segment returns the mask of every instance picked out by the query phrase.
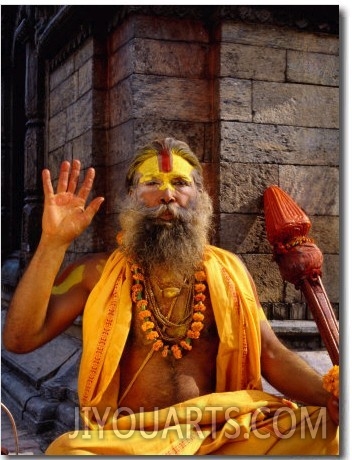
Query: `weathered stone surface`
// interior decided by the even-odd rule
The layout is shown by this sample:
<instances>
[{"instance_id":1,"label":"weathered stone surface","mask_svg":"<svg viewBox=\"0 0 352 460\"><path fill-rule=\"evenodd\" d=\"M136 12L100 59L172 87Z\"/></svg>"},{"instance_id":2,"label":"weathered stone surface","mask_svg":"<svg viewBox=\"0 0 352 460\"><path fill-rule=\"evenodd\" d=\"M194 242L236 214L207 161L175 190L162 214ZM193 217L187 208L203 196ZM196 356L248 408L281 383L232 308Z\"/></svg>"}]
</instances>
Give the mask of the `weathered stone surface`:
<instances>
[{"instance_id":1,"label":"weathered stone surface","mask_svg":"<svg viewBox=\"0 0 352 460\"><path fill-rule=\"evenodd\" d=\"M305 320L307 317L307 306L305 302L297 302L291 304L289 310L289 319L292 320Z\"/></svg>"},{"instance_id":2,"label":"weathered stone surface","mask_svg":"<svg viewBox=\"0 0 352 460\"><path fill-rule=\"evenodd\" d=\"M23 418L28 425L33 427L35 433L46 431L54 426L55 416L56 411L58 406L57 402L43 400L43 398L39 397L34 397L29 400L26 405L26 409L23 415Z\"/></svg>"},{"instance_id":3,"label":"weathered stone surface","mask_svg":"<svg viewBox=\"0 0 352 460\"><path fill-rule=\"evenodd\" d=\"M135 68L135 60L133 43L128 42L109 56L109 64L108 68L109 76L109 86L113 87L121 81L129 76L134 72Z\"/></svg>"},{"instance_id":4,"label":"weathered stone surface","mask_svg":"<svg viewBox=\"0 0 352 460\"><path fill-rule=\"evenodd\" d=\"M80 342L72 338L62 335L34 351L24 354L18 354L12 353L2 348L2 358L9 366L14 367L20 372L22 376L29 380L34 386L38 388L42 382L54 374L60 367L64 363L80 349Z\"/></svg>"},{"instance_id":5,"label":"weathered stone surface","mask_svg":"<svg viewBox=\"0 0 352 460\"><path fill-rule=\"evenodd\" d=\"M92 99L93 95L91 91L84 95L84 96L77 100L75 104L69 106L66 111L67 115L67 141L71 141L72 139L77 137L92 128L93 124Z\"/></svg>"},{"instance_id":6,"label":"weathered stone surface","mask_svg":"<svg viewBox=\"0 0 352 460\"><path fill-rule=\"evenodd\" d=\"M249 123L241 123L224 121L221 125L221 144L220 151L222 160L232 162L275 163L279 164L322 165L337 166L339 162L339 131L334 129L306 128L290 126Z\"/></svg>"},{"instance_id":7,"label":"weathered stone surface","mask_svg":"<svg viewBox=\"0 0 352 460\"><path fill-rule=\"evenodd\" d=\"M157 138L172 137L184 141L189 144L192 150L202 162L204 156L204 152L207 147L205 144L205 124L201 122L197 122L172 120L164 120L157 117L137 118L134 123L135 147L137 149L149 142Z\"/></svg>"},{"instance_id":8,"label":"weathered stone surface","mask_svg":"<svg viewBox=\"0 0 352 460\"><path fill-rule=\"evenodd\" d=\"M133 116L138 118L143 117L157 116L163 119L205 122L210 121L211 110L211 101L209 97L211 84L208 80L196 79L168 78L155 76L134 75L131 80L133 99Z\"/></svg>"},{"instance_id":9,"label":"weathered stone surface","mask_svg":"<svg viewBox=\"0 0 352 460\"><path fill-rule=\"evenodd\" d=\"M204 155L204 150L208 147L204 145L205 127L203 123L183 121L163 120L157 117L150 117L146 118L138 118L127 122L115 127L110 131L109 148L109 156L106 161L109 166L132 158L137 150L146 144L156 139L160 139L166 137L172 137L187 142L200 160L202 160Z\"/></svg>"},{"instance_id":10,"label":"weathered stone surface","mask_svg":"<svg viewBox=\"0 0 352 460\"><path fill-rule=\"evenodd\" d=\"M49 85L50 91L52 91L71 75L74 71L74 60L72 59L67 59L61 65L50 74Z\"/></svg>"},{"instance_id":11,"label":"weathered stone surface","mask_svg":"<svg viewBox=\"0 0 352 460\"><path fill-rule=\"evenodd\" d=\"M67 116L66 112L59 112L57 115L50 119L49 124L48 147L49 151L52 151L64 146L66 141L66 124Z\"/></svg>"},{"instance_id":12,"label":"weathered stone surface","mask_svg":"<svg viewBox=\"0 0 352 460\"><path fill-rule=\"evenodd\" d=\"M241 80L233 78L221 78L219 84L219 111L221 120L230 120L246 122L252 122L252 82L245 80Z\"/></svg>"},{"instance_id":13,"label":"weathered stone surface","mask_svg":"<svg viewBox=\"0 0 352 460\"><path fill-rule=\"evenodd\" d=\"M116 126L126 122L133 118L133 96L131 82L132 77L126 79L122 81L117 85L112 88L109 93L109 110L110 128L114 128Z\"/></svg>"},{"instance_id":14,"label":"weathered stone surface","mask_svg":"<svg viewBox=\"0 0 352 460\"><path fill-rule=\"evenodd\" d=\"M284 292L284 301L290 304L291 305L297 310L296 304L300 305L306 303L305 299L300 289L296 289L294 285L288 282L284 282L283 284ZM305 311L305 315L302 319L307 319L307 311ZM293 319L293 313L291 313L289 318ZM301 313L296 313L299 314Z\"/></svg>"},{"instance_id":15,"label":"weathered stone surface","mask_svg":"<svg viewBox=\"0 0 352 460\"><path fill-rule=\"evenodd\" d=\"M180 19L175 17L147 16L137 14L128 18L123 24L114 30L110 38L110 45L113 52L133 38L135 37L146 38L161 40L165 40L193 42L207 43L209 38L208 31L203 22L186 18Z\"/></svg>"},{"instance_id":16,"label":"weathered stone surface","mask_svg":"<svg viewBox=\"0 0 352 460\"><path fill-rule=\"evenodd\" d=\"M38 186L41 187L41 176L38 170L38 162L41 162L44 151L42 140L45 134L45 130L43 125L39 124L39 126L29 124L25 134L24 147L26 158L24 166L24 190L38 190ZM21 178L15 178L16 181Z\"/></svg>"},{"instance_id":17,"label":"weathered stone surface","mask_svg":"<svg viewBox=\"0 0 352 460\"><path fill-rule=\"evenodd\" d=\"M109 214L117 213L123 200L126 196L125 184L125 180L127 169L129 165L129 160L115 165L113 165L109 168L108 173L106 177L106 206L105 211Z\"/></svg>"},{"instance_id":18,"label":"weathered stone surface","mask_svg":"<svg viewBox=\"0 0 352 460\"><path fill-rule=\"evenodd\" d=\"M308 218L310 218L312 225L309 235L314 239L315 243L323 253L332 254L338 254L340 245L339 230L339 217L335 216L313 216Z\"/></svg>"},{"instance_id":19,"label":"weathered stone surface","mask_svg":"<svg viewBox=\"0 0 352 460\"><path fill-rule=\"evenodd\" d=\"M94 41L93 37L89 37L84 43L74 54L75 71L76 70L77 70L84 65L87 61L91 60L94 54L96 45L97 43L98 42Z\"/></svg>"},{"instance_id":20,"label":"weathered stone surface","mask_svg":"<svg viewBox=\"0 0 352 460\"><path fill-rule=\"evenodd\" d=\"M78 394L77 381L81 356L81 353L78 351L62 365L56 374L51 378L45 381L41 386L41 394L47 399L54 399L60 401L68 400L78 405L79 405Z\"/></svg>"},{"instance_id":21,"label":"weathered stone surface","mask_svg":"<svg viewBox=\"0 0 352 460\"><path fill-rule=\"evenodd\" d=\"M258 82L253 82L253 121L257 123L268 123L308 127L335 128L339 128L339 92L337 88L309 85L297 84Z\"/></svg>"},{"instance_id":22,"label":"weathered stone surface","mask_svg":"<svg viewBox=\"0 0 352 460\"><path fill-rule=\"evenodd\" d=\"M260 302L284 302L283 293L283 284L277 264L272 261L271 255L259 254L243 254L242 257L247 267L253 278L256 285Z\"/></svg>"},{"instance_id":23,"label":"weathered stone surface","mask_svg":"<svg viewBox=\"0 0 352 460\"><path fill-rule=\"evenodd\" d=\"M143 39L136 39L128 46L133 46L133 58L135 65L134 72L139 73L153 75L157 75L172 76L186 78L205 78L207 69L207 61L208 49L206 45L194 43L180 42L172 42Z\"/></svg>"},{"instance_id":24,"label":"weathered stone surface","mask_svg":"<svg viewBox=\"0 0 352 460\"><path fill-rule=\"evenodd\" d=\"M77 98L81 97L82 95L91 90L91 89L93 85L93 61L94 60L90 59L78 69L77 74Z\"/></svg>"},{"instance_id":25,"label":"weathered stone surface","mask_svg":"<svg viewBox=\"0 0 352 460\"><path fill-rule=\"evenodd\" d=\"M133 17L129 17L124 21L117 27L113 29L109 35L108 40L108 48L111 54L113 54L135 36L135 30L134 23L136 19Z\"/></svg>"},{"instance_id":26,"label":"weathered stone surface","mask_svg":"<svg viewBox=\"0 0 352 460\"><path fill-rule=\"evenodd\" d=\"M12 369L8 368L3 361L1 371L1 384L2 394L4 390L10 394L13 404L19 408L23 409L29 399L40 396L39 390L34 387L30 385L26 381L19 378L15 381ZM2 396L3 399L3 393Z\"/></svg>"},{"instance_id":27,"label":"weathered stone surface","mask_svg":"<svg viewBox=\"0 0 352 460\"><path fill-rule=\"evenodd\" d=\"M286 58L286 52L283 50L229 43L223 43L220 47L220 77L235 77L235 78L283 82L285 80Z\"/></svg>"},{"instance_id":28,"label":"weathered stone surface","mask_svg":"<svg viewBox=\"0 0 352 460\"><path fill-rule=\"evenodd\" d=\"M49 107L50 109L49 115L51 118L71 105L76 101L78 93L78 73L74 72L65 80L51 92L50 96L51 102Z\"/></svg>"},{"instance_id":29,"label":"weathered stone surface","mask_svg":"<svg viewBox=\"0 0 352 460\"><path fill-rule=\"evenodd\" d=\"M337 167L313 166L309 167L301 166L280 166L280 187L293 198L296 202L309 216L318 215L324 215L337 216L339 213L339 172Z\"/></svg>"},{"instance_id":30,"label":"weathered stone surface","mask_svg":"<svg viewBox=\"0 0 352 460\"><path fill-rule=\"evenodd\" d=\"M273 320L279 320L281 321L288 320L290 315L290 311L289 306L285 303L277 302L279 303L274 304L272 310L272 315Z\"/></svg>"},{"instance_id":31,"label":"weathered stone surface","mask_svg":"<svg viewBox=\"0 0 352 460\"><path fill-rule=\"evenodd\" d=\"M103 164L107 149L107 145L108 139L104 130L96 129L92 129L73 139L71 143L72 158L79 159L81 162L81 168L84 170L92 166ZM104 174L106 173L100 170L100 174Z\"/></svg>"},{"instance_id":32,"label":"weathered stone surface","mask_svg":"<svg viewBox=\"0 0 352 460\"><path fill-rule=\"evenodd\" d=\"M339 302L340 292L340 275L339 256L336 254L325 254L322 269L322 282L326 291L328 297L331 303Z\"/></svg>"},{"instance_id":33,"label":"weathered stone surface","mask_svg":"<svg viewBox=\"0 0 352 460\"><path fill-rule=\"evenodd\" d=\"M279 27L262 25L261 28L254 24L237 23L232 21L227 21L222 24L221 31L221 39L225 42L239 43L251 45L256 45L271 48L279 48L295 50L338 55L339 49L339 39L335 36L320 35L311 33L304 33Z\"/></svg>"},{"instance_id":34,"label":"weathered stone surface","mask_svg":"<svg viewBox=\"0 0 352 460\"><path fill-rule=\"evenodd\" d=\"M220 211L226 213L238 212L241 213L261 213L263 209L263 194L265 190L269 185L277 183L278 177L278 167L266 165L258 165L242 163L221 163L220 168L220 179L219 183L220 189Z\"/></svg>"},{"instance_id":35,"label":"weathered stone surface","mask_svg":"<svg viewBox=\"0 0 352 460\"><path fill-rule=\"evenodd\" d=\"M109 154L106 159L107 167L129 159L132 158L135 152L134 141L134 134L135 120L130 120L125 123L116 126L110 130L109 135Z\"/></svg>"},{"instance_id":36,"label":"weathered stone surface","mask_svg":"<svg viewBox=\"0 0 352 460\"><path fill-rule=\"evenodd\" d=\"M134 22L134 28L135 36L163 40L168 40L207 43L209 38L209 32L204 22L186 18L181 18L173 16L165 17L161 16L148 16L136 15Z\"/></svg>"},{"instance_id":37,"label":"weathered stone surface","mask_svg":"<svg viewBox=\"0 0 352 460\"><path fill-rule=\"evenodd\" d=\"M271 254L272 250L267 240L265 226L264 217L253 214L237 214L221 214L218 232L219 232L219 242L220 246L232 252L241 254L248 253L267 253Z\"/></svg>"},{"instance_id":38,"label":"weathered stone surface","mask_svg":"<svg viewBox=\"0 0 352 460\"><path fill-rule=\"evenodd\" d=\"M287 81L313 84L318 85L335 86L339 86L339 56L320 53L312 53L287 50Z\"/></svg>"},{"instance_id":39,"label":"weathered stone surface","mask_svg":"<svg viewBox=\"0 0 352 460\"><path fill-rule=\"evenodd\" d=\"M219 206L218 201L218 165L213 163L202 163L203 172L204 184L205 191L209 194L212 201L213 207L213 213L218 215L218 210ZM215 219L215 215L213 219Z\"/></svg>"},{"instance_id":40,"label":"weathered stone surface","mask_svg":"<svg viewBox=\"0 0 352 460\"><path fill-rule=\"evenodd\" d=\"M104 90L100 90L94 89L93 91L91 111L92 111L92 127L102 130L104 129L108 129L109 125L109 115L106 111L107 94Z\"/></svg>"},{"instance_id":41,"label":"weathered stone surface","mask_svg":"<svg viewBox=\"0 0 352 460\"><path fill-rule=\"evenodd\" d=\"M94 55L92 74L93 85L94 89L101 89L108 90L108 62L107 57L104 53L104 55Z\"/></svg>"}]
</instances>

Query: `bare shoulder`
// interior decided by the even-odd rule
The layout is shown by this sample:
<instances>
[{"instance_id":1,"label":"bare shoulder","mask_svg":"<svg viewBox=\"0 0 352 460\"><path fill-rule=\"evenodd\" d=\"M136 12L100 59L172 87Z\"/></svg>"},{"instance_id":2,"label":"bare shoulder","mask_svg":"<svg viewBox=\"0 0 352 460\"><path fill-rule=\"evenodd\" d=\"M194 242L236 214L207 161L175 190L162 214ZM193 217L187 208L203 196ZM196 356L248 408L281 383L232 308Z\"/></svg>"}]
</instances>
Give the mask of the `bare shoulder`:
<instances>
[{"instance_id":1,"label":"bare shoulder","mask_svg":"<svg viewBox=\"0 0 352 460\"><path fill-rule=\"evenodd\" d=\"M93 288L100 278L106 263L111 253L103 252L99 253L93 253L84 255L68 265L58 276L55 281L53 292L53 294L63 294L67 292L69 288L78 284L82 286L86 291L90 292Z\"/></svg>"},{"instance_id":2,"label":"bare shoulder","mask_svg":"<svg viewBox=\"0 0 352 460\"><path fill-rule=\"evenodd\" d=\"M111 253L103 252L98 253L88 254L80 259L77 263L84 267L84 275L85 283L90 291L94 286L99 280L104 269L106 263Z\"/></svg>"}]
</instances>

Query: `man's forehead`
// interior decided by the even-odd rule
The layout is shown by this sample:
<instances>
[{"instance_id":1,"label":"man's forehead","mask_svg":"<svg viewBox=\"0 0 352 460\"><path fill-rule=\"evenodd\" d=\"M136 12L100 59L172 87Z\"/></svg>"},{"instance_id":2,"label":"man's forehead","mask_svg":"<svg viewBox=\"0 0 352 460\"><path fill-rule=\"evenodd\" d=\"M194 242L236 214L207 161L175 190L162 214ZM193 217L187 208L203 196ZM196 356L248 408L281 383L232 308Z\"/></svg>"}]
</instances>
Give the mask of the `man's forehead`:
<instances>
[{"instance_id":1,"label":"man's forehead","mask_svg":"<svg viewBox=\"0 0 352 460\"><path fill-rule=\"evenodd\" d=\"M194 169L192 165L187 161L183 158L178 155L174 155L172 152L170 153L161 152L160 154L152 156L144 161L138 168L138 172L142 174L142 176L146 176L150 177L165 173L172 173L172 175L177 175L186 177L191 178L191 173Z\"/></svg>"},{"instance_id":2,"label":"man's forehead","mask_svg":"<svg viewBox=\"0 0 352 460\"><path fill-rule=\"evenodd\" d=\"M173 168L173 155L168 149L164 149L157 155L158 161L158 165L160 173L161 172L171 172Z\"/></svg>"}]
</instances>

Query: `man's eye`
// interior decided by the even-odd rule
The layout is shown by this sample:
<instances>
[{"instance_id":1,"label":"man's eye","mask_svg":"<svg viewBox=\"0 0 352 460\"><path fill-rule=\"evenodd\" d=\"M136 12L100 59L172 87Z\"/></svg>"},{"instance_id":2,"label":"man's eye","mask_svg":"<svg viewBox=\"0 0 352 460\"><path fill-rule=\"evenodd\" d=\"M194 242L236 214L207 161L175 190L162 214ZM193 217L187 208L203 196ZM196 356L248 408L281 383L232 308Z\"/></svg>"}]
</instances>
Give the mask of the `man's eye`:
<instances>
[{"instance_id":1,"label":"man's eye","mask_svg":"<svg viewBox=\"0 0 352 460\"><path fill-rule=\"evenodd\" d=\"M145 182L144 181L144 185L151 187L155 186L159 186L161 185L160 182L153 180Z\"/></svg>"},{"instance_id":2,"label":"man's eye","mask_svg":"<svg viewBox=\"0 0 352 460\"><path fill-rule=\"evenodd\" d=\"M175 179L177 180L173 180L172 183L173 186L178 187L188 186L191 184L187 181L182 179Z\"/></svg>"}]
</instances>

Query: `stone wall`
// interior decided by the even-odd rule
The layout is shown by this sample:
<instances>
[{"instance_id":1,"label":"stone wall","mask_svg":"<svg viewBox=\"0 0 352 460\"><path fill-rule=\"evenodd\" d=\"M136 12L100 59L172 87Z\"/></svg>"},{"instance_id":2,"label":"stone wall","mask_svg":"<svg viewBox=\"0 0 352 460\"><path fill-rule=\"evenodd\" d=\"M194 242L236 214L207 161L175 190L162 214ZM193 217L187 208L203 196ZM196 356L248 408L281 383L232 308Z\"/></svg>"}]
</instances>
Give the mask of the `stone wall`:
<instances>
[{"instance_id":1,"label":"stone wall","mask_svg":"<svg viewBox=\"0 0 352 460\"><path fill-rule=\"evenodd\" d=\"M209 191L213 199L216 212L214 243L238 254L246 263L256 282L260 299L269 317L275 319L305 319L311 317L299 292L282 281L277 266L272 262L271 249L266 239L263 209L263 191L271 184L278 184L307 212L312 222L311 235L324 254L323 280L329 296L336 307L339 301L339 228L339 119L339 40L336 35L314 33L293 28L261 24L251 24L235 20L205 21L199 18L156 15L132 14L113 22L106 37L90 36L63 59L54 56L49 67L47 93L47 154L49 167L56 172L61 159L79 157L85 169L92 164L97 168L98 178L94 193L105 194L106 201L93 226L75 242L67 259L75 258L81 253L112 248L118 225L118 208L124 193L124 176L128 162L137 147L157 137L170 135L188 142L203 163Z\"/></svg>"},{"instance_id":2,"label":"stone wall","mask_svg":"<svg viewBox=\"0 0 352 460\"><path fill-rule=\"evenodd\" d=\"M272 184L278 185L288 193L310 217L312 224L311 235L324 254L323 281L331 301L335 303L339 301L339 117L339 42L337 37L308 33L280 28L225 22L219 30L220 51L219 98L220 140L220 179L219 208L220 212L219 241L220 245L242 256L256 282L260 298L270 318L279 319L305 319L310 317L300 293L292 286L282 282L277 266L272 262L271 249L266 239L262 197L266 187Z\"/></svg>"}]
</instances>

